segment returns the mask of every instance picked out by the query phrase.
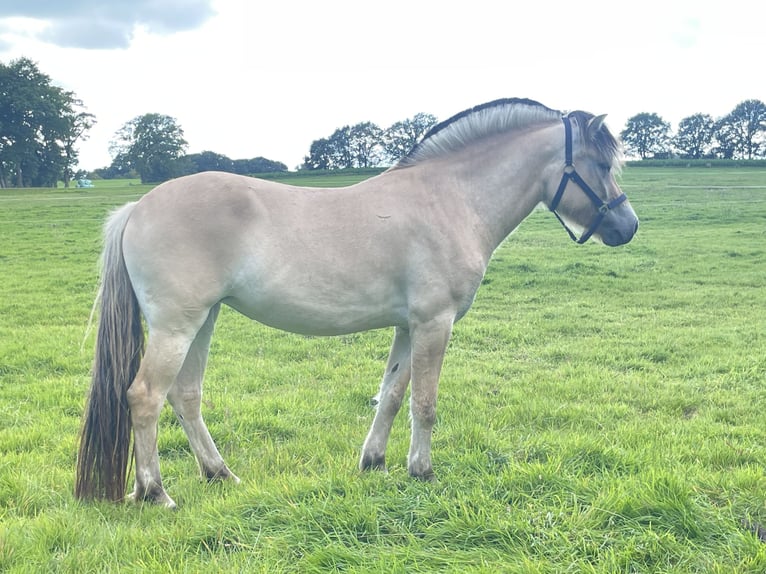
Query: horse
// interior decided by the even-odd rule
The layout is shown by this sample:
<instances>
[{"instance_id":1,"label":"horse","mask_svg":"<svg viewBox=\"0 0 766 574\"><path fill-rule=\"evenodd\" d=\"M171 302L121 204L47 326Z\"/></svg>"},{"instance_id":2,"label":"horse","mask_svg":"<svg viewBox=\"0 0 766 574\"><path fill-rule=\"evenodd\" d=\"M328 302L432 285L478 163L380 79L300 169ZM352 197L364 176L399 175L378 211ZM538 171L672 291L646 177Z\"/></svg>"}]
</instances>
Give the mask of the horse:
<instances>
[{"instance_id":1,"label":"horse","mask_svg":"<svg viewBox=\"0 0 766 574\"><path fill-rule=\"evenodd\" d=\"M495 249L540 203L548 207L578 244L591 238L611 247L629 243L638 228L638 218L614 178L623 164L621 146L600 117L580 110L565 114L530 99L504 98L470 108L432 127L409 153L379 175L345 188L324 189L300 187L221 172L204 172L164 182L138 200L115 210L105 222L99 293L94 304L99 318L91 386L83 418L76 468L75 495L79 500L146 501L173 508L177 505L163 488L158 455L158 417L167 399L188 437L203 479L239 481L222 458L201 416L202 382L214 326L222 303L267 326L305 335L330 336L393 326L394 334L371 426L361 449L360 470L386 469L386 448L392 424L410 384L411 438L407 461L408 474L417 479L432 480L431 440L440 371L454 324L468 312ZM126 496L131 431L135 466L134 489Z\"/></svg>"}]
</instances>

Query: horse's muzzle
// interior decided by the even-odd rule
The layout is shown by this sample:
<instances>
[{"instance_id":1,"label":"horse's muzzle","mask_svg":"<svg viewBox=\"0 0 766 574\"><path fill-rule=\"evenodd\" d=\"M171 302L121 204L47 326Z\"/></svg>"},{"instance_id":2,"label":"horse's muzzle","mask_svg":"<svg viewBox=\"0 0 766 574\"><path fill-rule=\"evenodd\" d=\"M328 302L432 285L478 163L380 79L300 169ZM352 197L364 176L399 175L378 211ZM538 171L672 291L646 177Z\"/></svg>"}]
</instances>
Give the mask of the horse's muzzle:
<instances>
[{"instance_id":1,"label":"horse's muzzle","mask_svg":"<svg viewBox=\"0 0 766 574\"><path fill-rule=\"evenodd\" d=\"M625 244L631 241L638 229L639 225L639 221L631 209L630 212L631 217L609 217L605 218L597 232L597 235L606 246L617 246Z\"/></svg>"}]
</instances>

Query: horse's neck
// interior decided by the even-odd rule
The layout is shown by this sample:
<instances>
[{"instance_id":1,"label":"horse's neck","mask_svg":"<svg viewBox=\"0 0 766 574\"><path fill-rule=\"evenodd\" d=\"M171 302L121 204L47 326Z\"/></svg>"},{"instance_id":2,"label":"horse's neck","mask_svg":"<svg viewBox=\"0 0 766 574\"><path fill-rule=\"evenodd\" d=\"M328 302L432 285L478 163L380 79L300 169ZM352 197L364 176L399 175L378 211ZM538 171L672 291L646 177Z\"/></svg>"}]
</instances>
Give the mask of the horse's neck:
<instances>
[{"instance_id":1,"label":"horse's neck","mask_svg":"<svg viewBox=\"0 0 766 574\"><path fill-rule=\"evenodd\" d=\"M456 182L455 193L459 194L484 229L476 231L482 235L485 248L490 253L525 219L544 198L547 181L556 157L560 155L555 132L548 130L540 130L511 140L498 137L484 142L481 146L456 157L449 167L449 177Z\"/></svg>"}]
</instances>

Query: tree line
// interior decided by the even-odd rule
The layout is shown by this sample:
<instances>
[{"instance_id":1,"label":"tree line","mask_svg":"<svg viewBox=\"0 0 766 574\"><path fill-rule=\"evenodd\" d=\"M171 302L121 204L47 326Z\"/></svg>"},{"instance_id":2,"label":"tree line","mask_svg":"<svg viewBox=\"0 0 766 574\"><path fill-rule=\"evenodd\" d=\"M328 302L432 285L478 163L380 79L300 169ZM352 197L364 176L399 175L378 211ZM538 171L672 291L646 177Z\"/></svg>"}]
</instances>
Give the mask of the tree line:
<instances>
[{"instance_id":1,"label":"tree line","mask_svg":"<svg viewBox=\"0 0 766 574\"><path fill-rule=\"evenodd\" d=\"M54 85L50 77L42 72L32 60L23 57L6 64L0 62L0 188L15 187L54 187L62 180L67 188L72 180L87 175L81 170L77 170L79 155L76 145L88 138L88 132L96 122L95 116L87 111L83 103L74 93ZM101 178L140 177L142 181L152 183L199 171L218 170L247 174L288 170L284 164L261 157L234 160L213 152L185 154L187 145L182 129L174 118L159 114L145 114L125 123L115 135L110 145L110 153L113 159L109 166L93 171L94 175Z\"/></svg>"},{"instance_id":2,"label":"tree line","mask_svg":"<svg viewBox=\"0 0 766 574\"><path fill-rule=\"evenodd\" d=\"M408 153L437 121L435 116L425 113L419 113L411 118L397 122L384 130L372 122L364 122L351 126L346 126L336 129L330 136L313 141L308 154L304 159L301 169L314 170L324 170L350 168L364 168L390 165Z\"/></svg>"},{"instance_id":3,"label":"tree line","mask_svg":"<svg viewBox=\"0 0 766 574\"><path fill-rule=\"evenodd\" d=\"M107 179L140 177L142 183L156 183L184 175L211 170L232 172L244 175L258 173L286 171L287 165L261 157L233 160L227 156L210 151L186 155L187 142L182 128L174 117L162 114L148 113L137 117L125 123L115 134L110 144L109 152L113 159L110 166L95 170L94 175Z\"/></svg>"},{"instance_id":4,"label":"tree line","mask_svg":"<svg viewBox=\"0 0 766 574\"><path fill-rule=\"evenodd\" d=\"M109 167L94 171L97 176L107 179L139 176L144 183L158 182L182 175L210 170L226 171L243 174L254 174L287 171L286 164L260 157L249 160L232 160L226 156L209 151L198 154L184 155L187 143L183 136L183 128L170 116L150 113L137 117L123 125L112 140L110 150L113 160ZM434 115L420 113L411 118L397 122L385 130L370 122L338 128L329 137L314 140L300 170L323 170L376 167L389 165L408 152L437 121Z\"/></svg>"},{"instance_id":5,"label":"tree line","mask_svg":"<svg viewBox=\"0 0 766 574\"><path fill-rule=\"evenodd\" d=\"M20 58L7 65L0 62L0 187L49 187L63 180L66 187L73 178L86 175L77 171L79 142L84 141L96 120L74 93L58 87L28 58ZM745 100L723 117L717 119L700 112L682 120L673 134L670 124L654 113L640 113L630 118L620 134L628 154L644 159L677 157L693 159L709 158L748 159L766 156L766 104L758 100ZM174 117L150 112L128 121L116 132L110 144L111 165L94 171L95 177L108 178L139 177L146 183L155 183L186 174L210 170L249 174L287 171L286 164L261 157L234 160L212 151L188 154L183 130ZM384 129L369 121L341 127L328 136L313 141L299 170L325 170L389 166L407 153L438 120L431 114L419 113Z\"/></svg>"},{"instance_id":6,"label":"tree line","mask_svg":"<svg viewBox=\"0 0 766 574\"><path fill-rule=\"evenodd\" d=\"M655 113L640 113L628 119L626 126L620 135L628 154L635 155L642 159L679 157L683 159L753 159L766 156L766 104L756 98L740 102L730 113L717 119L705 113L697 113L684 118L680 121L676 132L672 134L671 125Z\"/></svg>"}]
</instances>

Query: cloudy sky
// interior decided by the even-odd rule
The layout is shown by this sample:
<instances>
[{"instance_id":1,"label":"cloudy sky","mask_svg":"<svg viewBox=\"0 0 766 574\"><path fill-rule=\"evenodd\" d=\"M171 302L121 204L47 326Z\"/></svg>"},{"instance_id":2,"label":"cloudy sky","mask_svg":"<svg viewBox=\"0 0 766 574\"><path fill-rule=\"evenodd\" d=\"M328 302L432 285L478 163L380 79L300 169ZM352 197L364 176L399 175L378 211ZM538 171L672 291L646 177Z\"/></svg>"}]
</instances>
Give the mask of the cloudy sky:
<instances>
[{"instance_id":1,"label":"cloudy sky","mask_svg":"<svg viewBox=\"0 0 766 574\"><path fill-rule=\"evenodd\" d=\"M120 126L138 115L153 112L174 116L184 130L190 153L211 150L235 159L262 156L297 167L315 139L328 136L340 126L369 120L383 127L425 111L444 119L464 109L499 97L528 97L560 110L583 109L597 114L608 113L608 123L618 133L629 117L640 112L656 112L675 127L679 120L698 111L721 117L747 98L766 100L766 75L764 71L766 4L761 0L648 0L618 3L602 0L507 2L481 0L445 2L394 0L373 3L356 0L283 0L267 2L232 0L4 0L0 4L0 62L24 56L30 58L59 86L75 92L99 121L80 148L81 167L91 169L109 165L108 143Z\"/></svg>"}]
</instances>

